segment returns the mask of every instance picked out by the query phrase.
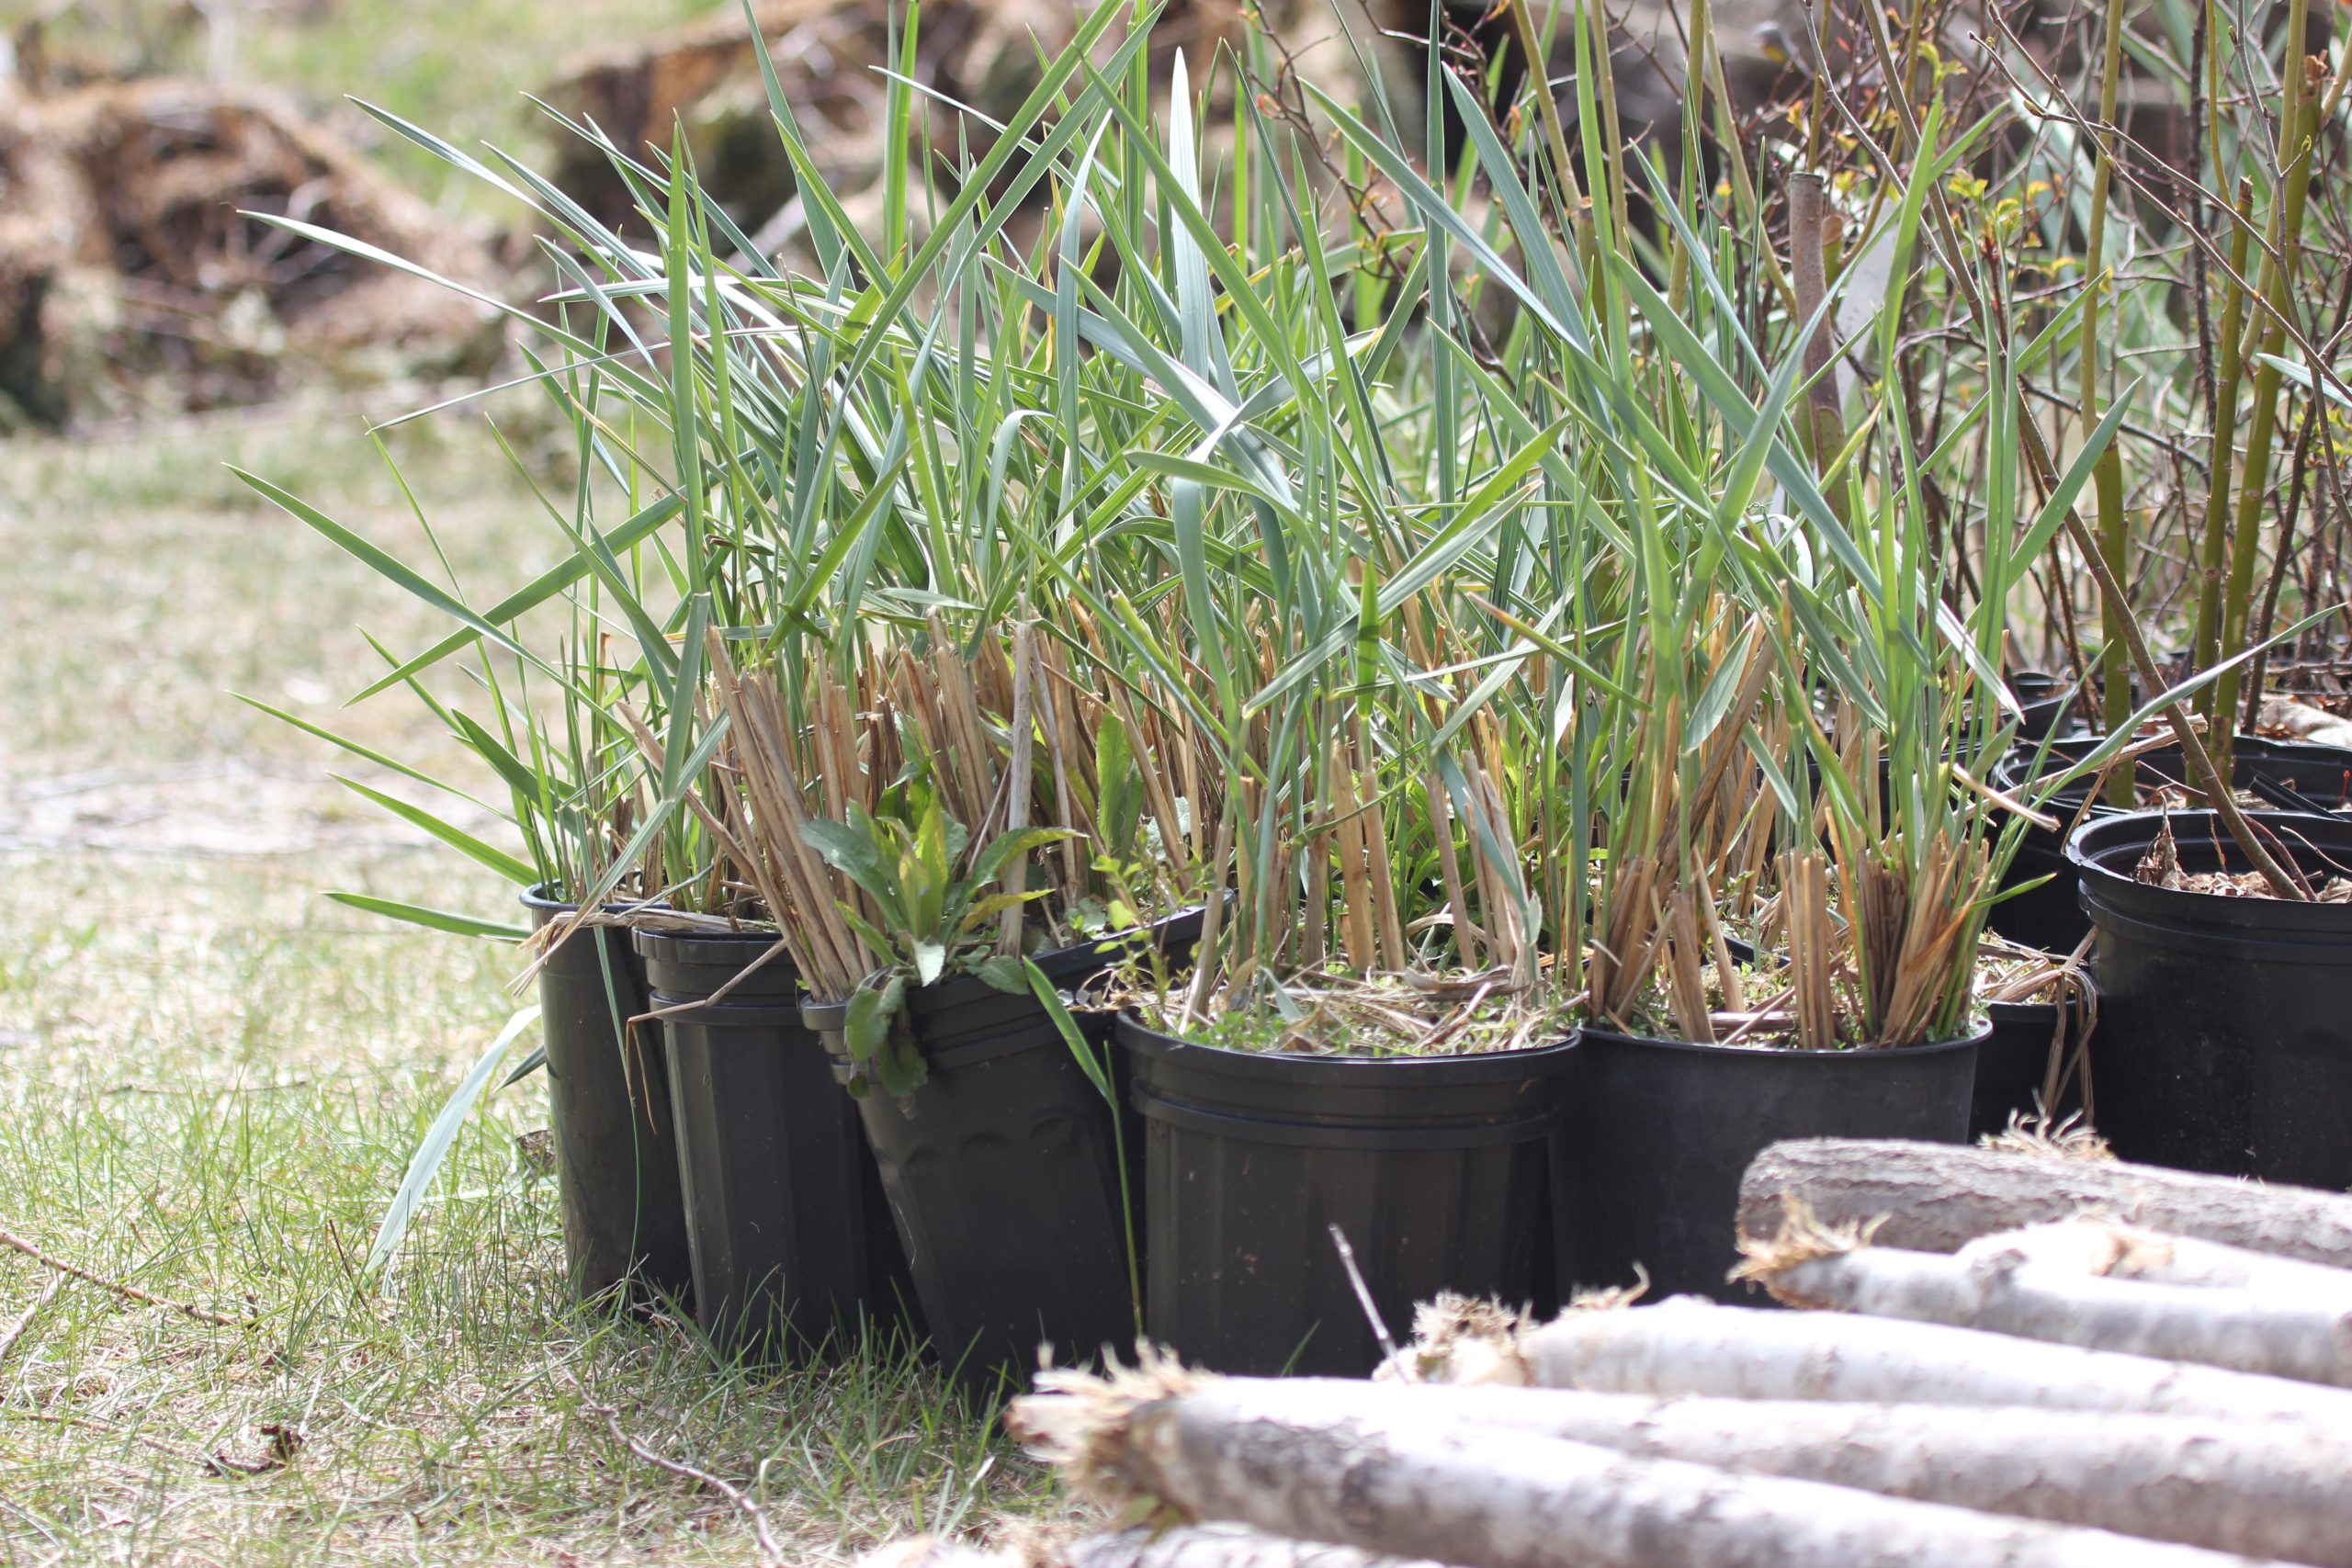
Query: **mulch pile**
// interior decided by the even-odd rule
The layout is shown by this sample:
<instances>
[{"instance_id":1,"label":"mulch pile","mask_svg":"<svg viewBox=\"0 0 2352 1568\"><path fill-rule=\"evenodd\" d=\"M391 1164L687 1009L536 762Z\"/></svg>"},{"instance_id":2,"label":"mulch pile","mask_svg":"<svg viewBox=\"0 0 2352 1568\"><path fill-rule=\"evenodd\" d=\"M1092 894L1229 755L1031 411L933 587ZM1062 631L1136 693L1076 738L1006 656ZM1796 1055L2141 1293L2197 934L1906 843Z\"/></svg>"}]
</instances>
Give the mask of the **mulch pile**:
<instances>
[{"instance_id":1,"label":"mulch pile","mask_svg":"<svg viewBox=\"0 0 2352 1568\"><path fill-rule=\"evenodd\" d=\"M268 96L179 80L91 84L40 97L0 91L0 425L205 409L260 400L322 373L466 371L495 360L501 340L493 313L447 290L267 225L246 212L285 214L367 242L479 288L497 277L487 250L448 226L344 142Z\"/></svg>"}]
</instances>

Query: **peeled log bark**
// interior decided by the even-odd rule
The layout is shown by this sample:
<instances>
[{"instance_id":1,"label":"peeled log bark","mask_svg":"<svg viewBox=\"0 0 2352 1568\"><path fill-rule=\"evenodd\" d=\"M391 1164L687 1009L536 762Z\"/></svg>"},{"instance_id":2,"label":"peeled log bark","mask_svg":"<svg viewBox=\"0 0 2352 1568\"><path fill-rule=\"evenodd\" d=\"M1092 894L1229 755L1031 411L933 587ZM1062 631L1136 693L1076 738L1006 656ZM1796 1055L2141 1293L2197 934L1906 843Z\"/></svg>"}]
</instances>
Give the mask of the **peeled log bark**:
<instances>
[{"instance_id":1,"label":"peeled log bark","mask_svg":"<svg viewBox=\"0 0 2352 1568\"><path fill-rule=\"evenodd\" d=\"M2056 1270L2151 1283L2254 1291L2270 1299L2352 1312L2352 1269L2340 1269L2213 1242L2142 1230L2087 1216L1979 1238L1954 1255L1968 1265L2010 1256Z\"/></svg>"},{"instance_id":2,"label":"peeled log bark","mask_svg":"<svg viewBox=\"0 0 2352 1568\"><path fill-rule=\"evenodd\" d=\"M1734 1398L1993 1406L2188 1416L2234 1421L2288 1420L2321 1427L2352 1438L2352 1393L2284 1380L1922 1323L1826 1314L1788 1314L1678 1298L1657 1306L1575 1313L1521 1337L1516 1348L1527 1380L1538 1385L1656 1394L1700 1394Z\"/></svg>"},{"instance_id":3,"label":"peeled log bark","mask_svg":"<svg viewBox=\"0 0 2352 1568\"><path fill-rule=\"evenodd\" d=\"M1023 1568L1017 1560L1008 1555L983 1551L928 1536L895 1541L860 1555L854 1568Z\"/></svg>"},{"instance_id":4,"label":"peeled log bark","mask_svg":"<svg viewBox=\"0 0 2352 1568\"><path fill-rule=\"evenodd\" d=\"M1072 1481L1114 1496L1147 1495L1183 1514L1381 1551L1443 1556L1463 1568L2211 1568L2256 1561L2091 1530L2003 1517L1809 1482L1748 1475L1519 1433L1487 1434L1444 1424L1359 1416L1349 1406L1364 1386L1217 1380L1144 1399L1098 1398L1096 1418L1046 1413L1042 1419L1078 1444L1048 1452L1070 1463ZM1035 1397L1015 1428L1031 1428L1037 1406L1089 1394Z\"/></svg>"},{"instance_id":5,"label":"peeled log bark","mask_svg":"<svg viewBox=\"0 0 2352 1568\"><path fill-rule=\"evenodd\" d=\"M1052 1561L1051 1568L1444 1568L1441 1563L1370 1553L1352 1547L1292 1540L1224 1524L1180 1528L1155 1538L1146 1529L1091 1539L1061 1551Z\"/></svg>"},{"instance_id":6,"label":"peeled log bark","mask_svg":"<svg viewBox=\"0 0 2352 1568\"><path fill-rule=\"evenodd\" d=\"M2352 1317L2333 1307L2270 1300L2253 1292L2148 1283L2075 1274L2030 1263L2013 1254L1990 1253L1974 1260L1873 1246L1795 1262L1764 1277L1772 1294L1788 1304L1992 1331L2019 1338L2212 1367L2306 1382L2352 1386Z\"/></svg>"},{"instance_id":7,"label":"peeled log bark","mask_svg":"<svg viewBox=\"0 0 2352 1568\"><path fill-rule=\"evenodd\" d=\"M1054 1550L1041 1559L1007 1553L990 1553L926 1538L896 1542L860 1557L856 1568L1445 1568L1444 1564L1371 1554L1350 1547L1290 1540L1229 1525L1188 1526L1159 1533L1143 1529L1090 1538Z\"/></svg>"},{"instance_id":8,"label":"peeled log bark","mask_svg":"<svg viewBox=\"0 0 2352 1568\"><path fill-rule=\"evenodd\" d=\"M2125 1224L2338 1268L2352 1268L2352 1197L2304 1188L2270 1186L2112 1161L2088 1161L1986 1149L1887 1141L1815 1140L1774 1144L1753 1160L1743 1182L1737 1224L1744 1237L1767 1238L1779 1235L1784 1217L1783 1196L1800 1199L1821 1224L1842 1226L1884 1219L1872 1238L1886 1247L1949 1253L1984 1235L2097 1211Z\"/></svg>"},{"instance_id":9,"label":"peeled log bark","mask_svg":"<svg viewBox=\"0 0 2352 1568\"><path fill-rule=\"evenodd\" d=\"M1475 1431L1516 1431L1736 1471L1821 1482L1891 1495L2330 1568L2352 1568L2352 1440L2299 1427L2192 1418L2018 1409L1674 1398L1548 1389L1334 1382L1330 1401L1396 1426L1450 1424Z\"/></svg>"}]
</instances>

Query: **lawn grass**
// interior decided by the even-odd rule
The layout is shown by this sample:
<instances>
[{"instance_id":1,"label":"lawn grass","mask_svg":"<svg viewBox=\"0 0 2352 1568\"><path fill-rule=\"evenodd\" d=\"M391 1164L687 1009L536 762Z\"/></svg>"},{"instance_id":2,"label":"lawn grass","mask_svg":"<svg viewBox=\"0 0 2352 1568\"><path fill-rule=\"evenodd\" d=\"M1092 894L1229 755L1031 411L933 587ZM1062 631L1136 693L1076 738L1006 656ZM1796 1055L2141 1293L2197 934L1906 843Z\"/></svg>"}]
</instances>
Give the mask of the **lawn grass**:
<instances>
[{"instance_id":1,"label":"lawn grass","mask_svg":"<svg viewBox=\"0 0 2352 1568\"><path fill-rule=\"evenodd\" d=\"M547 1118L537 1081L492 1096L461 1139L389 1281L360 1269L384 1202L437 1105L512 1010L513 952L377 922L319 897L337 886L501 915L507 892L323 781L345 759L233 701L232 685L406 755L447 755L413 703L336 708L374 666L360 627L408 649L431 627L426 615L224 474L224 459L268 473L405 553L416 528L348 409L321 404L155 430L95 446L44 441L0 446L0 784L18 805L0 851L0 1227L109 1279L251 1325L226 1328L114 1295L0 1250L0 1333L44 1297L0 1360L0 1562L750 1562L754 1538L741 1510L632 1454L618 1434L750 1489L791 1562L838 1562L876 1540L915 1529L979 1530L1064 1512L1044 1478L901 1348L868 1346L827 1372L771 1373L717 1364L687 1325L583 1313L565 1300L553 1187L516 1144ZM465 578L507 582L559 548L486 439L455 422L402 430L396 445Z\"/></svg>"}]
</instances>

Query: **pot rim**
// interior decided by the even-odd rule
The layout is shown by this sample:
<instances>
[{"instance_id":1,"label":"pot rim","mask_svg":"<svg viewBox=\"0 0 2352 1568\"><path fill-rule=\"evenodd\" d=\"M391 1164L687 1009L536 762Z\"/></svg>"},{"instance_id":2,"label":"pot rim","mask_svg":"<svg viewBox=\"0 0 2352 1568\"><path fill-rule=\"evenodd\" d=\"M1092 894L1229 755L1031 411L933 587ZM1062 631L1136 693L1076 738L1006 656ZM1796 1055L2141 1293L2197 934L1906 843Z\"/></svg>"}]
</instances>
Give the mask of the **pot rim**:
<instances>
[{"instance_id":1,"label":"pot rim","mask_svg":"<svg viewBox=\"0 0 2352 1568\"><path fill-rule=\"evenodd\" d=\"M1125 1008L1117 1015L1117 1038L1122 1044L1171 1057L1178 1052L1199 1053L1203 1059L1241 1076L1296 1075L1310 1069L1328 1069L1335 1073L1361 1073L1374 1069L1404 1074L1452 1067L1458 1071L1470 1065L1493 1065L1500 1077L1503 1066L1539 1062L1548 1066L1558 1064L1577 1047L1576 1030L1548 1043L1508 1051L1376 1056L1240 1050L1170 1034L1143 1022L1135 1008ZM1261 1070L1241 1065L1266 1064Z\"/></svg>"},{"instance_id":2,"label":"pot rim","mask_svg":"<svg viewBox=\"0 0 2352 1568\"><path fill-rule=\"evenodd\" d=\"M1589 1024L1578 1025L1577 1038L1591 1034L1611 1040L1677 1051L1741 1059L1905 1059L1952 1052L1982 1044L1992 1033L1989 1024L1955 1039L1890 1047L1855 1046L1823 1050L1795 1047L1727 1045L1643 1035Z\"/></svg>"},{"instance_id":3,"label":"pot rim","mask_svg":"<svg viewBox=\"0 0 2352 1568\"><path fill-rule=\"evenodd\" d=\"M2089 732L2052 737L2046 760L2051 765L2039 772L2029 772L2039 745L2017 744L1995 765L1993 782L2001 787L2014 789L2063 771L2080 757L2064 755L2068 749L2087 752L2107 739L2102 733ZM2352 770L2352 749L2241 732L2233 735L2233 756L2238 761L2259 760L2281 764L2337 765ZM2088 790L2088 776L2067 785L2057 798L2062 801L2079 787ZM2099 802L2092 802L2092 810L2112 815L2127 815ZM2177 740L2154 749L2153 756L2178 750Z\"/></svg>"},{"instance_id":4,"label":"pot rim","mask_svg":"<svg viewBox=\"0 0 2352 1568\"><path fill-rule=\"evenodd\" d=\"M2086 840L2113 840L2115 852L2142 850L2154 839L2155 825L2172 821L2177 838L2183 821L2201 829L2193 841L2220 847L2230 863L2239 858L2218 813L2208 809L2120 812L2085 823L2069 834L2064 848L2066 861L2076 872L2086 910L2091 907L2095 888L2102 901L2129 902L2146 909L2165 908L2193 919L2210 916L2226 925L2288 931L2305 935L2352 939L2352 905L2233 897L2144 884L2093 857L2099 845L2086 846ZM2260 821L2329 823L2345 837L2344 851L2352 854L2352 818L2315 818L2295 813L2259 811L2245 814ZM2313 870L2298 857L2298 869Z\"/></svg>"},{"instance_id":5,"label":"pot rim","mask_svg":"<svg viewBox=\"0 0 2352 1568\"><path fill-rule=\"evenodd\" d=\"M780 931L746 927L732 930L670 929L631 926L632 935L649 942L707 942L730 945L772 947L782 939ZM647 913L662 912L657 908L648 908Z\"/></svg>"},{"instance_id":6,"label":"pot rim","mask_svg":"<svg viewBox=\"0 0 2352 1568\"><path fill-rule=\"evenodd\" d=\"M1026 955L1048 978L1057 984L1081 984L1110 966L1107 963L1092 972L1072 973L1084 959L1102 957L1105 950L1128 940L1164 931L1180 931L1186 923L1204 918L1204 904L1175 911L1140 926ZM967 973L945 974L927 987L909 986L907 995L910 1002L919 995L938 995L943 988L967 981L979 982L979 976ZM818 998L812 991L804 1006L812 1012L838 1015L843 1012L852 998ZM887 964L870 971L858 981L858 990L869 988L891 968Z\"/></svg>"},{"instance_id":7,"label":"pot rim","mask_svg":"<svg viewBox=\"0 0 2352 1568\"><path fill-rule=\"evenodd\" d=\"M555 883L540 882L518 890L517 898L524 907L536 912L568 913L580 908L577 900L554 897ZM609 901L601 907L608 913L658 912L670 908L666 899L657 899Z\"/></svg>"}]
</instances>

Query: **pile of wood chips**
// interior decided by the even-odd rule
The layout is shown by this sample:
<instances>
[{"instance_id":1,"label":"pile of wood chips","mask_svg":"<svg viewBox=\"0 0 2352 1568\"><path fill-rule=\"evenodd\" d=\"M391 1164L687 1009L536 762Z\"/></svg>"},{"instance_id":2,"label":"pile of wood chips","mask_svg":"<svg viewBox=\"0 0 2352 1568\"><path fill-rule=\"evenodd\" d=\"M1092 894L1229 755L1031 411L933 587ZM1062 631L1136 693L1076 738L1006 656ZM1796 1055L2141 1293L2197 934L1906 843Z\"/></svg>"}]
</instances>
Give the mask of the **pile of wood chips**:
<instances>
[{"instance_id":1,"label":"pile of wood chips","mask_svg":"<svg viewBox=\"0 0 2352 1568\"><path fill-rule=\"evenodd\" d=\"M494 361L503 342L494 312L452 291L275 227L247 213L283 215L352 236L472 287L495 286L491 255L338 139L267 94L163 78L135 82L100 82L35 96L0 86L0 427L247 404L282 392L291 381L340 372L398 374L478 372Z\"/></svg>"},{"instance_id":2,"label":"pile of wood chips","mask_svg":"<svg viewBox=\"0 0 2352 1568\"><path fill-rule=\"evenodd\" d=\"M1775 1145L1750 1167L1741 1203L1746 1276L1798 1313L1680 1300L1634 1306L1627 1292L1586 1300L1544 1325L1486 1303L1447 1300L1423 1308L1415 1342L1370 1382L1220 1379L1154 1356L1114 1377L1047 1372L1009 1424L1080 1494L1120 1511L1131 1528L1055 1549L993 1556L934 1542L904 1543L867 1562L940 1568L1852 1568L1856 1565L2189 1568L2266 1561L2352 1568L2352 1198L2118 1164L2091 1141L2009 1137L1985 1148L1830 1141Z\"/></svg>"}]
</instances>

